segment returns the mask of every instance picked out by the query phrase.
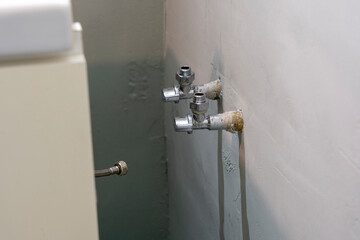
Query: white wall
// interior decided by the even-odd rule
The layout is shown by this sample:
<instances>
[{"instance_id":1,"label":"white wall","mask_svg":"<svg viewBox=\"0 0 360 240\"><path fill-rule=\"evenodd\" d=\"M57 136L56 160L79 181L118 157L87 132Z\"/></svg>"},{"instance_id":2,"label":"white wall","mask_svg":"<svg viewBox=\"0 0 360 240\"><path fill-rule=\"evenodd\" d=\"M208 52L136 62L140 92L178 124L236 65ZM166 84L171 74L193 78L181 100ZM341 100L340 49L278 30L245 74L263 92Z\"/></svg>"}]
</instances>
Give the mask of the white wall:
<instances>
[{"instance_id":1,"label":"white wall","mask_svg":"<svg viewBox=\"0 0 360 240\"><path fill-rule=\"evenodd\" d=\"M191 135L174 133L171 118L175 115L184 115L190 111L185 103L166 105L166 126L170 192L170 239L264 239L269 240L292 239L342 239L351 240L360 238L360 44L360 2L354 0L332 1L310 0L299 1L277 0L236 1L228 0L166 0L166 66L165 73L166 85L173 84L174 74L180 64L189 64L196 73L196 84L204 83L221 76L224 82L224 98L218 109L226 111L240 108L244 111L245 128L240 142L237 134L200 131ZM217 104L212 102L211 113L217 112Z\"/></svg>"}]
</instances>

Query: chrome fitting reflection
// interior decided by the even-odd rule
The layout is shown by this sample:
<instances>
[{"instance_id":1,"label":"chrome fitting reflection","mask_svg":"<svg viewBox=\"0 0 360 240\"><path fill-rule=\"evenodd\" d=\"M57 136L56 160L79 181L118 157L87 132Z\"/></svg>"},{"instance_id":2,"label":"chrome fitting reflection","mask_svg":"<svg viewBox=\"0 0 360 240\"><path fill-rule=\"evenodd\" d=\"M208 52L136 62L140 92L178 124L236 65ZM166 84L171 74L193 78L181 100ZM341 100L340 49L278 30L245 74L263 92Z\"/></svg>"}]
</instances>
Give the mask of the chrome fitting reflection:
<instances>
[{"instance_id":1,"label":"chrome fitting reflection","mask_svg":"<svg viewBox=\"0 0 360 240\"><path fill-rule=\"evenodd\" d=\"M179 86L175 86L172 88L166 88L162 90L162 93L163 101L168 102L173 102L178 103L180 99L180 91Z\"/></svg>"},{"instance_id":2,"label":"chrome fitting reflection","mask_svg":"<svg viewBox=\"0 0 360 240\"><path fill-rule=\"evenodd\" d=\"M186 117L175 117L174 120L174 126L176 131L179 132L183 132L192 133L193 127L193 119L191 115L186 115Z\"/></svg>"}]
</instances>

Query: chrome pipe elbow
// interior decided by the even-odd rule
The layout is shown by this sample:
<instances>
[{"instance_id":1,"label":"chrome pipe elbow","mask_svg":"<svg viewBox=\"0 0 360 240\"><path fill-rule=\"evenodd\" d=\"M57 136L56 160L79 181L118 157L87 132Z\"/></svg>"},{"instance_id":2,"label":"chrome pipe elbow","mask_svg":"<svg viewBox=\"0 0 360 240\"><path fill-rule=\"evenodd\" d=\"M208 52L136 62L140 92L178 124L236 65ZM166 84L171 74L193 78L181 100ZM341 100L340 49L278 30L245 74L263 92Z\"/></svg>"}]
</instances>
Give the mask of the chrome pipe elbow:
<instances>
[{"instance_id":1,"label":"chrome pipe elbow","mask_svg":"<svg viewBox=\"0 0 360 240\"><path fill-rule=\"evenodd\" d=\"M199 92L195 92L194 95L192 102L190 104L190 108L193 114L194 115L188 115L185 117L176 117L174 120L174 126L176 131L179 132L186 132L190 134L195 129L200 129L207 128L208 126L208 120L205 115L208 109L209 105L204 93Z\"/></svg>"},{"instance_id":2,"label":"chrome pipe elbow","mask_svg":"<svg viewBox=\"0 0 360 240\"><path fill-rule=\"evenodd\" d=\"M174 127L176 132L183 132L192 133L193 129L193 119L192 115L187 115L184 117L175 117L174 120Z\"/></svg>"},{"instance_id":3,"label":"chrome pipe elbow","mask_svg":"<svg viewBox=\"0 0 360 240\"><path fill-rule=\"evenodd\" d=\"M180 99L180 91L179 86L175 86L172 88L166 88L162 90L162 97L164 102L173 102L178 103Z\"/></svg>"},{"instance_id":4,"label":"chrome pipe elbow","mask_svg":"<svg viewBox=\"0 0 360 240\"><path fill-rule=\"evenodd\" d=\"M203 129L214 130L225 130L232 133L241 132L243 128L244 124L241 111L237 110L238 111L231 111L220 114L213 115L207 116L204 120L200 122L196 121L194 115L187 115L184 117L175 117L174 122L174 127L176 132L186 132L190 134L195 130Z\"/></svg>"},{"instance_id":5,"label":"chrome pipe elbow","mask_svg":"<svg viewBox=\"0 0 360 240\"><path fill-rule=\"evenodd\" d=\"M164 102L173 102L177 103L183 99L191 99L194 95L195 92L201 92L205 94L207 98L213 100L220 99L221 95L222 87L221 82L219 79L203 85L191 85L195 79L195 74L188 65L186 65L181 67L175 75L175 77L179 85L175 86L171 88L164 88L162 91L162 98Z\"/></svg>"},{"instance_id":6,"label":"chrome pipe elbow","mask_svg":"<svg viewBox=\"0 0 360 240\"><path fill-rule=\"evenodd\" d=\"M225 112L225 113L207 116L206 115L209 105L204 93L196 92L191 103L190 104L190 108L193 114L194 115L188 115L185 117L175 117L174 122L175 131L179 132L183 132L192 133L193 130L201 129L216 130L226 130L233 133L238 131L242 131L243 125L243 120L241 112L239 110L237 111Z\"/></svg>"},{"instance_id":7,"label":"chrome pipe elbow","mask_svg":"<svg viewBox=\"0 0 360 240\"><path fill-rule=\"evenodd\" d=\"M162 95L163 101L168 102L173 102L178 103L180 99L187 99L192 97L194 90L192 86L192 84L195 78L195 73L193 72L192 71L190 67L186 65L183 65L175 75L176 80L178 81L179 85L171 88L166 88L162 90Z\"/></svg>"}]
</instances>

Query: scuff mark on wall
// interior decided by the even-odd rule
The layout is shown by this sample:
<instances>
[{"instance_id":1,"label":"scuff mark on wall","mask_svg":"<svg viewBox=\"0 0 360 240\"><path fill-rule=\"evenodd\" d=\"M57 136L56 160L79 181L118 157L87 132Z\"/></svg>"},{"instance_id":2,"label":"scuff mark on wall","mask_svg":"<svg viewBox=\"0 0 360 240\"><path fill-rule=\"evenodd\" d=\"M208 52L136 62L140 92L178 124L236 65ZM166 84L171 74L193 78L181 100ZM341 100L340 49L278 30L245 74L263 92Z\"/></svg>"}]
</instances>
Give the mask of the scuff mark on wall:
<instances>
[{"instance_id":1,"label":"scuff mark on wall","mask_svg":"<svg viewBox=\"0 0 360 240\"><path fill-rule=\"evenodd\" d=\"M128 82L129 92L129 98L134 101L146 101L148 98L149 82L148 84L149 79L149 75L145 66L136 62L132 62L128 64L129 78Z\"/></svg>"},{"instance_id":2,"label":"scuff mark on wall","mask_svg":"<svg viewBox=\"0 0 360 240\"><path fill-rule=\"evenodd\" d=\"M232 159L231 151L226 151L225 149L222 153L223 158L222 156L224 166L227 173L229 173L233 171L239 167L237 165Z\"/></svg>"}]
</instances>

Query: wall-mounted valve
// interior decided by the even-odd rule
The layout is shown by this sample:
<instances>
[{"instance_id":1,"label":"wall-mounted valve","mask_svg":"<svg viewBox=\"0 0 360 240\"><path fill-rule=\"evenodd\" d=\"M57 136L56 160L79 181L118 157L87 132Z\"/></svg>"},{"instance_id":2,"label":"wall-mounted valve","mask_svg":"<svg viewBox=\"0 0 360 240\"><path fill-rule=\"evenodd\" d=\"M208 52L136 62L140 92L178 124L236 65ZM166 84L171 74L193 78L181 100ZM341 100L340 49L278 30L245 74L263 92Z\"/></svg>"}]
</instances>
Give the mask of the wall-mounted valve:
<instances>
[{"instance_id":1,"label":"wall-mounted valve","mask_svg":"<svg viewBox=\"0 0 360 240\"><path fill-rule=\"evenodd\" d=\"M221 90L222 90L221 85L221 80L216 80L211 82L203 85L192 85L195 78L195 74L190 67L185 65L186 66L182 66L175 76L177 81L178 81L179 85L171 88L166 88L162 90L162 94L164 102L173 102L177 103L183 99L189 99L193 97L195 92L201 92L205 94L207 98L215 100L220 98Z\"/></svg>"},{"instance_id":2,"label":"wall-mounted valve","mask_svg":"<svg viewBox=\"0 0 360 240\"><path fill-rule=\"evenodd\" d=\"M120 176L126 175L128 171L128 169L127 164L123 161L119 161L114 164L114 166L106 169L99 170L95 170L95 174L94 172L95 177L101 177L108 176L116 174Z\"/></svg>"},{"instance_id":3,"label":"wall-mounted valve","mask_svg":"<svg viewBox=\"0 0 360 240\"><path fill-rule=\"evenodd\" d=\"M206 116L206 113L208 109L208 101L204 93L200 92L195 92L192 102L190 104L190 108L193 114L194 115L188 115L185 117L176 117L174 120L174 127L177 132L183 132L192 133L193 130L201 129L216 130L226 130L230 132L234 132L241 131L243 127L243 120L242 115L240 111L234 111L226 112L221 114Z\"/></svg>"}]
</instances>

